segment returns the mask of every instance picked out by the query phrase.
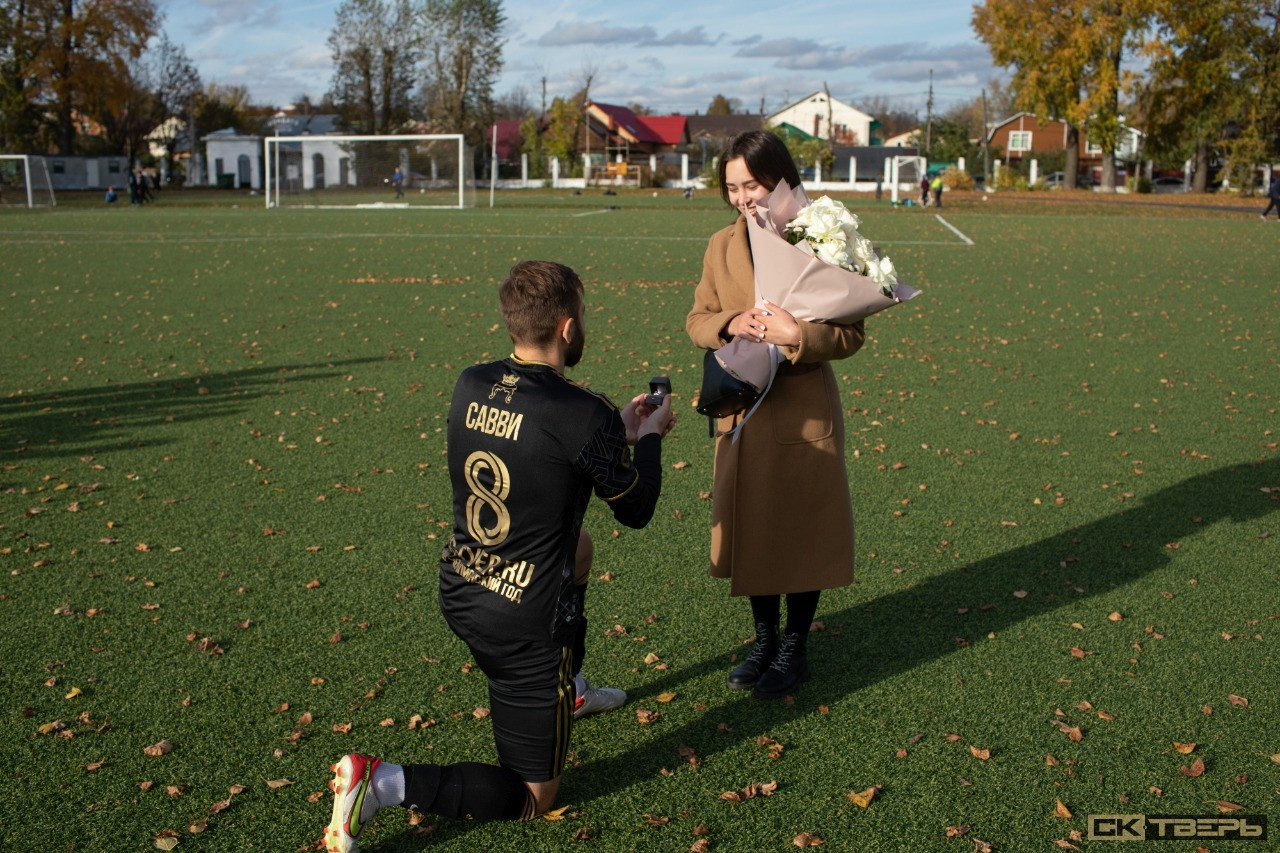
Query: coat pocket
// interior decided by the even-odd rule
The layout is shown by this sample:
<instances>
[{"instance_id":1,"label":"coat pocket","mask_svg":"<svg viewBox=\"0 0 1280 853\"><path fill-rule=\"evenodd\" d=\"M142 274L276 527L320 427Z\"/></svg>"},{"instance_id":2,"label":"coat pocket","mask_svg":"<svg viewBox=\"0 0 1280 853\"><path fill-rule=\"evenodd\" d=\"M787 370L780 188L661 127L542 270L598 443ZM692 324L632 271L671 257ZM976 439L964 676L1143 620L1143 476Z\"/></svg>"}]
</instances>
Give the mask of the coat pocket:
<instances>
[{"instance_id":1,"label":"coat pocket","mask_svg":"<svg viewBox=\"0 0 1280 853\"><path fill-rule=\"evenodd\" d=\"M838 391L831 368L824 363L791 365L781 364L778 374L761 410L755 417L759 417L767 410L775 442L783 445L811 443L830 439L834 433L834 420L840 416Z\"/></svg>"}]
</instances>

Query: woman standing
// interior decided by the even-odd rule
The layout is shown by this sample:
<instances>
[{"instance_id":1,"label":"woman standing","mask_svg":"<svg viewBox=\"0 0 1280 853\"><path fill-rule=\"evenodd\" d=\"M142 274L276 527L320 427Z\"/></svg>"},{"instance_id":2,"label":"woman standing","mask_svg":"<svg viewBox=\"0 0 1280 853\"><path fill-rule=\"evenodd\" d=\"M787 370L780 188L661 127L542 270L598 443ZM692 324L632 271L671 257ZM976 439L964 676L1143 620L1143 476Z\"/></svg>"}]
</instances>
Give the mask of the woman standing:
<instances>
[{"instance_id":1,"label":"woman standing","mask_svg":"<svg viewBox=\"0 0 1280 853\"><path fill-rule=\"evenodd\" d=\"M719 173L723 199L741 213L735 222L712 236L705 254L703 272L685 326L694 345L715 350L735 337L777 345L785 357L769 392L734 441L724 434L735 427L742 415L720 419L715 450L710 572L712 576L730 578L732 596L749 596L757 636L751 654L727 676L730 690L752 690L757 698L785 697L810 675L805 644L822 590L851 584L854 558L854 528L844 452L844 428L841 399L830 361L853 355L865 342L864 325L798 321L780 305L756 305L753 266L746 219L781 180L796 188L801 182L792 158L781 139L766 131L751 131L733 137L720 160ZM786 595L786 621L779 633L782 595Z\"/></svg>"}]
</instances>

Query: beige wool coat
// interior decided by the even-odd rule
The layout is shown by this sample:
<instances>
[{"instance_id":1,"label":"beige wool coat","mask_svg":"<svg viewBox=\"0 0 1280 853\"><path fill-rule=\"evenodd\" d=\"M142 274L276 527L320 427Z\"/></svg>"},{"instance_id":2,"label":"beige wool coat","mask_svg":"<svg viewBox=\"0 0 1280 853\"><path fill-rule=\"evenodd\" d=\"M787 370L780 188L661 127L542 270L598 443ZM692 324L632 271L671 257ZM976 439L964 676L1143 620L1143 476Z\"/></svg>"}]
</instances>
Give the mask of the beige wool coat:
<instances>
[{"instance_id":1,"label":"beige wool coat","mask_svg":"<svg viewBox=\"0 0 1280 853\"><path fill-rule=\"evenodd\" d=\"M780 365L771 390L743 428L736 443L724 434L715 439L710 574L731 579L731 595L771 595L834 588L852 583L854 560L854 527L844 448L844 426L841 396L829 361L851 356L865 343L864 322L846 325L801 321L801 346L780 348L788 360ZM686 321L687 332L695 346L714 350L728 341L728 322L755 304L754 274L746 221L741 215L735 223L713 235L706 250L702 276ZM735 427L741 415L718 420L718 432L725 433Z\"/></svg>"}]
</instances>

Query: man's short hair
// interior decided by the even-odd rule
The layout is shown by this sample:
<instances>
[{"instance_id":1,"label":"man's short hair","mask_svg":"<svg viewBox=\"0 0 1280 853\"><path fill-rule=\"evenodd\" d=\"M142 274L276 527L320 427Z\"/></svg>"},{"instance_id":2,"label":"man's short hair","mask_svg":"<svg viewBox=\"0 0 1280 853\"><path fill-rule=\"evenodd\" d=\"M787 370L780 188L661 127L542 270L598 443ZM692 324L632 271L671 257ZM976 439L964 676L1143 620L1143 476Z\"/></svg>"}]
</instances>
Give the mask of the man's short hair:
<instances>
[{"instance_id":1,"label":"man's short hair","mask_svg":"<svg viewBox=\"0 0 1280 853\"><path fill-rule=\"evenodd\" d=\"M581 320L583 301L583 285L577 274L567 266L550 261L530 260L515 265L500 286L499 299L502 319L513 342L536 346L546 346L554 340L557 324L566 316Z\"/></svg>"}]
</instances>

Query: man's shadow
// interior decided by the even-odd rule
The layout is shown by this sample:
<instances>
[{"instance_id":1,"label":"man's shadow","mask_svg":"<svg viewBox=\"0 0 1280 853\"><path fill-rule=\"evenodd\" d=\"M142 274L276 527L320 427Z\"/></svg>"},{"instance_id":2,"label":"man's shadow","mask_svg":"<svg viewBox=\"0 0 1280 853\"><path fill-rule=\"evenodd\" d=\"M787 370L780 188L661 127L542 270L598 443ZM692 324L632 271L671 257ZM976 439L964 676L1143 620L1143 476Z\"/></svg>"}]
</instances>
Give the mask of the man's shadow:
<instances>
[{"instance_id":1,"label":"man's shadow","mask_svg":"<svg viewBox=\"0 0 1280 853\"><path fill-rule=\"evenodd\" d=\"M320 381L342 376L354 365L384 360L368 357L323 363L270 365L259 364L241 369L138 382L104 384L100 387L26 391L0 399L0 457L19 463L43 459L166 445L182 440L171 431L175 426L236 415L258 398L281 392L292 383Z\"/></svg>"}]
</instances>

